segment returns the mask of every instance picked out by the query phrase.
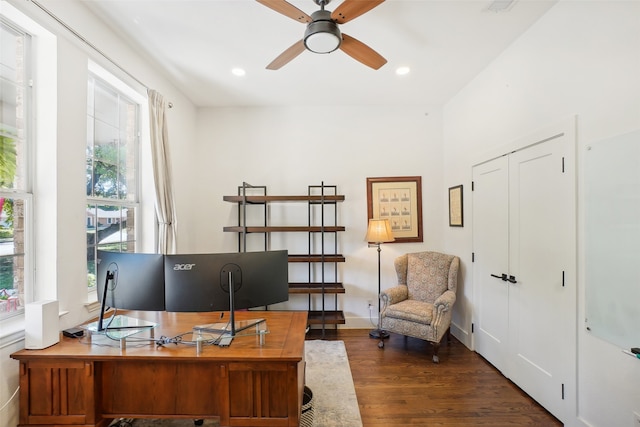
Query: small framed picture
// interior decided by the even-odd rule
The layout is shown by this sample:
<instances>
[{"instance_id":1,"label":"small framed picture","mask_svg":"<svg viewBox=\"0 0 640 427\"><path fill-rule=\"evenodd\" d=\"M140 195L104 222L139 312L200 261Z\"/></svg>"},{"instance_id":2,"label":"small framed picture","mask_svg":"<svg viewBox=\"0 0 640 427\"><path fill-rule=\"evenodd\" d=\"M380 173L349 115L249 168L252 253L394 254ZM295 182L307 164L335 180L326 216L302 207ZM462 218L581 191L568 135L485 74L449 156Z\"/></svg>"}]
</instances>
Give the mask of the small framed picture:
<instances>
[{"instance_id":1,"label":"small framed picture","mask_svg":"<svg viewBox=\"0 0 640 427\"><path fill-rule=\"evenodd\" d=\"M449 225L453 227L463 227L463 185L457 185L459 186L449 187Z\"/></svg>"}]
</instances>

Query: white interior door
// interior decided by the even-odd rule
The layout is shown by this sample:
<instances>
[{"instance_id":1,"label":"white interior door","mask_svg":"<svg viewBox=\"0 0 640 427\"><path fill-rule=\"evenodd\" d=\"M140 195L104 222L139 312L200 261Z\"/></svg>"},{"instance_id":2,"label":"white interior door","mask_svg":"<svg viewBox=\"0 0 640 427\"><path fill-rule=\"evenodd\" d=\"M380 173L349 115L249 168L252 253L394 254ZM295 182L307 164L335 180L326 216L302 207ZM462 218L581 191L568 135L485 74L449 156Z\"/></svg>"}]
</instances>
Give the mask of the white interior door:
<instances>
[{"instance_id":1,"label":"white interior door","mask_svg":"<svg viewBox=\"0 0 640 427\"><path fill-rule=\"evenodd\" d=\"M568 150L571 146L564 135L509 155L510 219L509 238L510 242L509 274L514 276L516 283L509 283L509 331L508 372L511 379L559 419L566 420L565 386L571 381L570 371L575 359L575 342L572 338L575 330L575 295L573 255L575 244L574 171L569 169Z\"/></svg>"},{"instance_id":2,"label":"white interior door","mask_svg":"<svg viewBox=\"0 0 640 427\"><path fill-rule=\"evenodd\" d=\"M536 144L474 167L473 215L474 297L476 308L474 315L474 342L476 351L559 419L567 420L575 398L575 332L576 322L575 253L575 179L573 143L567 135L559 133Z\"/></svg>"},{"instance_id":3,"label":"white interior door","mask_svg":"<svg viewBox=\"0 0 640 427\"><path fill-rule=\"evenodd\" d=\"M506 366L506 359L508 335L508 305L509 289L506 282L491 275L500 276L508 271L509 251L508 229L509 225L508 206L509 199L508 182L508 157L504 156L474 167L473 172L473 215L472 222L474 258L473 267L474 288L476 304L474 326L474 343L476 351L504 373Z\"/></svg>"}]
</instances>

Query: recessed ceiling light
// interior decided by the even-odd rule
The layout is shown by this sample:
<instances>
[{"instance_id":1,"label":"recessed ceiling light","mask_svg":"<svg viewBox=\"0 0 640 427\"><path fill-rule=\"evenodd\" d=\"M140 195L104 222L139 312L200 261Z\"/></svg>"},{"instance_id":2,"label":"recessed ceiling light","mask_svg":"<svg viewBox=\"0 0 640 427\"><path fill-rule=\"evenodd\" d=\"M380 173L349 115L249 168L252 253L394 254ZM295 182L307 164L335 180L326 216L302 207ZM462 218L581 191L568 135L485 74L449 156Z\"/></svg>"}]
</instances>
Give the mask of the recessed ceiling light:
<instances>
[{"instance_id":1,"label":"recessed ceiling light","mask_svg":"<svg viewBox=\"0 0 640 427\"><path fill-rule=\"evenodd\" d=\"M396 74L400 76L409 74L410 72L410 67L406 66L401 66L396 69Z\"/></svg>"},{"instance_id":2,"label":"recessed ceiling light","mask_svg":"<svg viewBox=\"0 0 640 427\"><path fill-rule=\"evenodd\" d=\"M233 74L236 76L243 76L247 73L246 72L244 69L236 67L231 70L232 74Z\"/></svg>"}]
</instances>

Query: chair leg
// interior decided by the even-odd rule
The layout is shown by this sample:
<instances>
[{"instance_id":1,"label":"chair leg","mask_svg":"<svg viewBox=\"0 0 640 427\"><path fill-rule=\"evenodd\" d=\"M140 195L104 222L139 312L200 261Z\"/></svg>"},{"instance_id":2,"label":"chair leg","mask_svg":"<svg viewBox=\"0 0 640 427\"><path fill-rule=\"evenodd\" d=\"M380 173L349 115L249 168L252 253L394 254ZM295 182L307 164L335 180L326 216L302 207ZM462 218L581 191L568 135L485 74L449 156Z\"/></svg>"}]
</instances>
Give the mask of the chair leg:
<instances>
[{"instance_id":1,"label":"chair leg","mask_svg":"<svg viewBox=\"0 0 640 427\"><path fill-rule=\"evenodd\" d=\"M440 342L436 342L438 343L433 343L434 350L432 359L433 361L433 363L439 363L438 351L440 346Z\"/></svg>"}]
</instances>

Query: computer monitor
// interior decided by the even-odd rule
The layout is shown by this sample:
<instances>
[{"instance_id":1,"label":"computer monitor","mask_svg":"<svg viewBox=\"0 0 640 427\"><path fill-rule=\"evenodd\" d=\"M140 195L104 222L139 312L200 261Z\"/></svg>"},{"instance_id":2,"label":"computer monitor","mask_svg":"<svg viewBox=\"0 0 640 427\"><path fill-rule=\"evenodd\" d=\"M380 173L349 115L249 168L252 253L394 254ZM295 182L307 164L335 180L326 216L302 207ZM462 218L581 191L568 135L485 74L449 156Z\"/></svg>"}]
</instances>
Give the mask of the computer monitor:
<instances>
[{"instance_id":1,"label":"computer monitor","mask_svg":"<svg viewBox=\"0 0 640 427\"><path fill-rule=\"evenodd\" d=\"M270 305L288 300L288 250L278 250L276 251L196 254L165 255L165 290L166 310L176 312L231 311L236 310ZM230 303L229 276L233 283L232 306Z\"/></svg>"},{"instance_id":2,"label":"computer monitor","mask_svg":"<svg viewBox=\"0 0 640 427\"><path fill-rule=\"evenodd\" d=\"M165 311L164 256L159 254L116 252L97 250L97 290L101 308L97 329L101 331L104 330L103 319L105 307L133 310L150 311Z\"/></svg>"}]
</instances>

